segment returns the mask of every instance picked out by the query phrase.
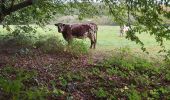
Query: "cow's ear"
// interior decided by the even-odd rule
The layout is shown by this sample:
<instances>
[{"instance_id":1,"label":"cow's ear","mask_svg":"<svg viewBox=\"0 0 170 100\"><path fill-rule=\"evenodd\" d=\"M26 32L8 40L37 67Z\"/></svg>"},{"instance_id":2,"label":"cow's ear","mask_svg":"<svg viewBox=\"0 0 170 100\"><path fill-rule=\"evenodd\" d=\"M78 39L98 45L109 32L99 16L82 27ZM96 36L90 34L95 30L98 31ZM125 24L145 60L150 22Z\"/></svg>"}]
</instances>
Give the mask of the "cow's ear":
<instances>
[{"instance_id":1,"label":"cow's ear","mask_svg":"<svg viewBox=\"0 0 170 100\"><path fill-rule=\"evenodd\" d=\"M67 24L62 24L62 26L65 26Z\"/></svg>"},{"instance_id":2,"label":"cow's ear","mask_svg":"<svg viewBox=\"0 0 170 100\"><path fill-rule=\"evenodd\" d=\"M58 24L53 24L56 26L58 26Z\"/></svg>"}]
</instances>

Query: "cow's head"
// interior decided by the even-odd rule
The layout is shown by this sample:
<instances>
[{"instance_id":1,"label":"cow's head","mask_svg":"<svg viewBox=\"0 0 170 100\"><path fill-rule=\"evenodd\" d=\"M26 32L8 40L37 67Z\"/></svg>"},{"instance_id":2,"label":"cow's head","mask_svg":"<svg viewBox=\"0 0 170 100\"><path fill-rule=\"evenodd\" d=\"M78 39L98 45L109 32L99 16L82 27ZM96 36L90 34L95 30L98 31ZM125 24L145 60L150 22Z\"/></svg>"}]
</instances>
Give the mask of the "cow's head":
<instances>
[{"instance_id":1,"label":"cow's head","mask_svg":"<svg viewBox=\"0 0 170 100\"><path fill-rule=\"evenodd\" d=\"M53 24L58 27L58 32L61 33L63 32L65 24L61 23L56 23L58 24Z\"/></svg>"}]
</instances>

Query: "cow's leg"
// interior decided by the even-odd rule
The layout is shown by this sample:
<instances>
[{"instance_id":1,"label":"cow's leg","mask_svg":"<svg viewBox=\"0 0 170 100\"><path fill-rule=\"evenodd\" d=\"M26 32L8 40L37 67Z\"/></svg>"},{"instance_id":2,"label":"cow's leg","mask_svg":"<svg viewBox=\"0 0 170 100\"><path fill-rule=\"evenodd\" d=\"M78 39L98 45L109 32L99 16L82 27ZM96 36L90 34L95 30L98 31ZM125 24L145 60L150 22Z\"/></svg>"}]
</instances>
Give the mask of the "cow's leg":
<instances>
[{"instance_id":1,"label":"cow's leg","mask_svg":"<svg viewBox=\"0 0 170 100\"><path fill-rule=\"evenodd\" d=\"M93 45L93 49L95 49L96 42L94 38Z\"/></svg>"},{"instance_id":2,"label":"cow's leg","mask_svg":"<svg viewBox=\"0 0 170 100\"><path fill-rule=\"evenodd\" d=\"M93 47L95 50L96 41L94 36L93 36L89 39L91 40L91 44L90 48L92 49Z\"/></svg>"},{"instance_id":3,"label":"cow's leg","mask_svg":"<svg viewBox=\"0 0 170 100\"><path fill-rule=\"evenodd\" d=\"M91 43L90 49L92 49L94 42L94 40L93 35L91 30L88 34L88 38L90 39Z\"/></svg>"},{"instance_id":4,"label":"cow's leg","mask_svg":"<svg viewBox=\"0 0 170 100\"><path fill-rule=\"evenodd\" d=\"M72 39L71 39L67 41L69 46L70 45L72 44Z\"/></svg>"},{"instance_id":5,"label":"cow's leg","mask_svg":"<svg viewBox=\"0 0 170 100\"><path fill-rule=\"evenodd\" d=\"M94 48L93 46L94 50L96 48L97 38L97 32L94 32L93 38L94 40Z\"/></svg>"},{"instance_id":6,"label":"cow's leg","mask_svg":"<svg viewBox=\"0 0 170 100\"><path fill-rule=\"evenodd\" d=\"M90 49L94 48L95 47L94 44L95 46L95 41L91 39L91 44Z\"/></svg>"},{"instance_id":7,"label":"cow's leg","mask_svg":"<svg viewBox=\"0 0 170 100\"><path fill-rule=\"evenodd\" d=\"M66 41L68 42L68 46L69 44L70 46L73 41L73 39L71 35L68 35L66 39Z\"/></svg>"},{"instance_id":8,"label":"cow's leg","mask_svg":"<svg viewBox=\"0 0 170 100\"><path fill-rule=\"evenodd\" d=\"M90 49L92 49L93 42L91 38L90 39L91 42Z\"/></svg>"},{"instance_id":9,"label":"cow's leg","mask_svg":"<svg viewBox=\"0 0 170 100\"><path fill-rule=\"evenodd\" d=\"M120 35L119 35L121 38L122 34L122 30L120 30Z\"/></svg>"},{"instance_id":10,"label":"cow's leg","mask_svg":"<svg viewBox=\"0 0 170 100\"><path fill-rule=\"evenodd\" d=\"M64 50L64 51L68 51L66 50L69 49L71 46L73 39L71 38L66 38L67 43L68 43L65 49Z\"/></svg>"},{"instance_id":11,"label":"cow's leg","mask_svg":"<svg viewBox=\"0 0 170 100\"><path fill-rule=\"evenodd\" d=\"M94 41L93 40L92 36L87 37L89 38L91 42L90 49L92 49Z\"/></svg>"},{"instance_id":12,"label":"cow's leg","mask_svg":"<svg viewBox=\"0 0 170 100\"><path fill-rule=\"evenodd\" d=\"M123 37L124 31L121 32L121 37Z\"/></svg>"},{"instance_id":13,"label":"cow's leg","mask_svg":"<svg viewBox=\"0 0 170 100\"><path fill-rule=\"evenodd\" d=\"M72 48L71 47L73 40L72 38L68 40L68 48Z\"/></svg>"},{"instance_id":14,"label":"cow's leg","mask_svg":"<svg viewBox=\"0 0 170 100\"><path fill-rule=\"evenodd\" d=\"M93 49L97 48L96 47L96 40L95 40L93 45Z\"/></svg>"}]
</instances>

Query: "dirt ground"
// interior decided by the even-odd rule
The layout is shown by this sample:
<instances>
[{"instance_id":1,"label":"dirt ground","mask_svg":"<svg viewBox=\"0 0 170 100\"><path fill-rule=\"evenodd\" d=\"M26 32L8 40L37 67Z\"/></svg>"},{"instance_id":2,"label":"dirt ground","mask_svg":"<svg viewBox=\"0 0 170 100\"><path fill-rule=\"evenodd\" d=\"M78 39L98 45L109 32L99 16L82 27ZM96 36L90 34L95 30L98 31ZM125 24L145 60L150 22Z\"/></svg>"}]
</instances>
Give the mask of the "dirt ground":
<instances>
[{"instance_id":1,"label":"dirt ground","mask_svg":"<svg viewBox=\"0 0 170 100\"><path fill-rule=\"evenodd\" d=\"M41 78L40 79L41 82L49 82L49 81L54 79L55 77L55 75L59 75L58 73L64 72L68 70L71 71L81 70L87 67L89 67L93 65L96 65L96 63L100 63L101 62L108 56L107 52L103 52L95 50L90 50L90 52L88 55L76 56L70 54L66 52L46 53L42 52L42 50L40 49L25 49L21 47L17 47L13 48L9 47L2 47L0 50L0 67L8 65L14 67L19 67L30 70L36 70Z\"/></svg>"}]
</instances>

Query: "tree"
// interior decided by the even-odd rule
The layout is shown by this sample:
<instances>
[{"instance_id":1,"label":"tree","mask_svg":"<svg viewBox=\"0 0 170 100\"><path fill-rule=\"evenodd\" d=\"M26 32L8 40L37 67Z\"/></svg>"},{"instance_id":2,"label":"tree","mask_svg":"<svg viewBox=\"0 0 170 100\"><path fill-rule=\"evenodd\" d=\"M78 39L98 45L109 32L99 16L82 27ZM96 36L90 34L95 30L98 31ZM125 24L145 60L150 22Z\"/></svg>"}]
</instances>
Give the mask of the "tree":
<instances>
[{"instance_id":1,"label":"tree","mask_svg":"<svg viewBox=\"0 0 170 100\"><path fill-rule=\"evenodd\" d=\"M136 33L142 34L142 32L145 32L151 35L154 35L156 40L163 49L159 52L163 51L168 53L169 55L169 51L165 50L164 41L166 40L170 40L170 31L168 23L165 22L170 18L170 10L169 5L170 7L170 1L168 0L127 0L122 0L118 1L121 3L117 4L113 1L115 0L105 0L105 3L109 8L111 14L119 24L120 24L124 23L129 25L130 27L130 31L128 31L127 36L126 38L136 42L137 43L139 43L144 51L145 51L144 45L142 41L136 36ZM128 21L122 20L124 16L128 16L126 17Z\"/></svg>"},{"instance_id":2,"label":"tree","mask_svg":"<svg viewBox=\"0 0 170 100\"><path fill-rule=\"evenodd\" d=\"M88 0L84 0L82 3L80 0L80 2L72 0L11 0L3 0L3 2L1 2L0 19L3 24L28 24L32 23L41 24L49 23L47 22L53 18L55 14L62 14L67 15L72 13L72 10L77 9L78 9L78 13L81 17L86 16L90 16L94 15L97 10L93 5L93 3L89 2L85 2Z\"/></svg>"}]
</instances>

